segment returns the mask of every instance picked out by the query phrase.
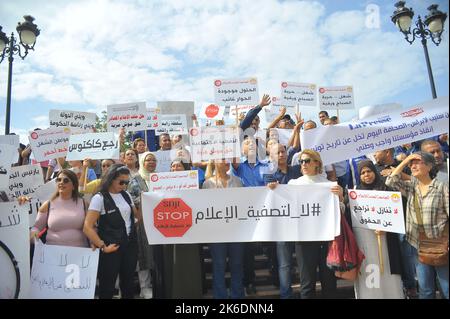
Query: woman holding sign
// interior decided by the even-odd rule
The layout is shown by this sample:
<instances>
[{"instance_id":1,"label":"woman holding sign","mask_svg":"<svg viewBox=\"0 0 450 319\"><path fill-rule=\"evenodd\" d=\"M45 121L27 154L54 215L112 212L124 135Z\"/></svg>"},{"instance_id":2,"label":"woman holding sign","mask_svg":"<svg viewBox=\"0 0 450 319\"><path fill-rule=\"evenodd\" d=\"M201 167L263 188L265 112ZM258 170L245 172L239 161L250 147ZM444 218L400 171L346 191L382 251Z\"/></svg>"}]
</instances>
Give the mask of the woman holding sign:
<instances>
[{"instance_id":1,"label":"woman holding sign","mask_svg":"<svg viewBox=\"0 0 450 319\"><path fill-rule=\"evenodd\" d=\"M137 247L135 223L135 216L139 216L129 194L126 190L130 180L130 170L121 164L113 164L103 177L99 192L92 198L84 224L83 230L90 240L92 249L100 248L101 252L99 258L98 274L99 284L99 299L112 299L114 293L115 283L118 275L120 275L120 288L122 298L130 299L134 298L134 275L137 263Z\"/></svg>"},{"instance_id":2,"label":"woman holding sign","mask_svg":"<svg viewBox=\"0 0 450 319\"><path fill-rule=\"evenodd\" d=\"M402 192L407 198L406 231L406 240L415 248L416 270L419 286L419 299L434 299L436 290L435 283L435 277L437 276L445 299L449 298L448 236L449 218L449 190L448 183L436 179L437 168L433 155L425 152L418 152L410 155L399 165L395 168L386 181L386 185ZM412 177L410 181L401 179L401 172L407 165L411 168ZM439 259L432 258L427 261L424 249L425 244L434 251Z\"/></svg>"},{"instance_id":3,"label":"woman holding sign","mask_svg":"<svg viewBox=\"0 0 450 319\"><path fill-rule=\"evenodd\" d=\"M361 266L360 272L355 284L355 297L358 299L404 299L403 288L401 278L401 256L399 239L397 234L389 232L376 231L367 229L353 227L353 231L359 247L363 252L366 257ZM361 181L357 188L362 190L385 191L390 191L384 184L381 177L372 161L368 160L363 160L358 163L358 171ZM380 263L379 248L383 254L381 255L384 271L381 271ZM381 241L379 243L376 237L380 237ZM348 218L349 222L351 226L351 219Z\"/></svg>"}]
</instances>

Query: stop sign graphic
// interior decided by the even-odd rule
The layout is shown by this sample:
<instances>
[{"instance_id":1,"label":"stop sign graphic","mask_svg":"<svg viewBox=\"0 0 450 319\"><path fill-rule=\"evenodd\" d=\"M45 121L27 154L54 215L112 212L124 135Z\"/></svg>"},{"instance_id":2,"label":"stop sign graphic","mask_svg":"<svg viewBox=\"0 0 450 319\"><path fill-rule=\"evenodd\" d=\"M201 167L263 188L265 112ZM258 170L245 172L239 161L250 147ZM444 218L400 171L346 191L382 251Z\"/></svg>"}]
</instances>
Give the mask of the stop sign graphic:
<instances>
[{"instance_id":1,"label":"stop sign graphic","mask_svg":"<svg viewBox=\"0 0 450 319\"><path fill-rule=\"evenodd\" d=\"M178 198L166 198L161 201L154 209L154 226L166 237L182 237L189 229L192 225L192 210L182 199Z\"/></svg>"}]
</instances>

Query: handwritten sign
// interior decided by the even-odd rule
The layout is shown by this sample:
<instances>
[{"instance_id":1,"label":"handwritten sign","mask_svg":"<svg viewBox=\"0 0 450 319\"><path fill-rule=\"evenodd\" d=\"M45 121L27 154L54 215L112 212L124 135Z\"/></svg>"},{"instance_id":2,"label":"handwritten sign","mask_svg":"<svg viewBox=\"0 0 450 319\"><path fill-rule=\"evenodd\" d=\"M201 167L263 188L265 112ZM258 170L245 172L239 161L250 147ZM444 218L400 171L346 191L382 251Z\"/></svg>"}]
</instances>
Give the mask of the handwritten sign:
<instances>
[{"instance_id":1,"label":"handwritten sign","mask_svg":"<svg viewBox=\"0 0 450 319\"><path fill-rule=\"evenodd\" d=\"M248 78L246 79L227 79L215 80L214 82L215 104L223 106L242 105L257 105L259 102L258 87L257 78Z\"/></svg>"},{"instance_id":2,"label":"handwritten sign","mask_svg":"<svg viewBox=\"0 0 450 319\"><path fill-rule=\"evenodd\" d=\"M11 161L17 154L17 148L14 146L7 144L0 144L0 190L4 190L8 188L9 184L9 178L11 167Z\"/></svg>"},{"instance_id":3,"label":"handwritten sign","mask_svg":"<svg viewBox=\"0 0 450 319\"><path fill-rule=\"evenodd\" d=\"M30 268L30 256L29 251L30 247L29 238L29 233L28 212L26 206L21 206L16 202L7 202L5 203L0 203L0 267L1 272L0 279L0 299L12 299L16 298L23 299L29 297L29 292L30 282L29 278Z\"/></svg>"},{"instance_id":4,"label":"handwritten sign","mask_svg":"<svg viewBox=\"0 0 450 319\"><path fill-rule=\"evenodd\" d=\"M119 159L120 150L118 141L113 132L104 132L100 133L93 133L78 135L71 135L69 141L68 151L66 160L84 160L85 158L96 159Z\"/></svg>"},{"instance_id":5,"label":"handwritten sign","mask_svg":"<svg viewBox=\"0 0 450 319\"><path fill-rule=\"evenodd\" d=\"M148 130L153 129L153 130L158 128L159 124L159 120L158 117L160 113L160 110L157 108L147 108L147 128Z\"/></svg>"},{"instance_id":6,"label":"handwritten sign","mask_svg":"<svg viewBox=\"0 0 450 319\"><path fill-rule=\"evenodd\" d=\"M38 241L35 245L35 249L31 274L31 285L30 298L35 299L94 299L99 255L99 250L93 251L89 248L72 247L68 246L45 245Z\"/></svg>"},{"instance_id":7,"label":"handwritten sign","mask_svg":"<svg viewBox=\"0 0 450 319\"><path fill-rule=\"evenodd\" d=\"M148 239L150 244L193 243L272 241L325 241L334 239L339 228L340 216L338 198L331 193L329 185L316 184L304 186L280 185L273 191L265 187L231 188L219 189L187 190L164 192L150 192L142 194L144 225ZM166 208L178 202L176 209Z\"/></svg>"},{"instance_id":8,"label":"handwritten sign","mask_svg":"<svg viewBox=\"0 0 450 319\"><path fill-rule=\"evenodd\" d=\"M282 101L280 102L285 106L296 107L297 105L306 106L317 106L317 93L315 84L306 83L286 82L281 82L281 92L280 97Z\"/></svg>"},{"instance_id":9,"label":"handwritten sign","mask_svg":"<svg viewBox=\"0 0 450 319\"><path fill-rule=\"evenodd\" d=\"M394 147L435 136L449 131L448 116L448 97L440 97L430 101L421 103L406 110L398 110L384 115L380 115L362 120L354 121L331 126L325 126L301 132L301 145L306 149L312 149L320 153L324 165L333 163Z\"/></svg>"},{"instance_id":10,"label":"handwritten sign","mask_svg":"<svg viewBox=\"0 0 450 319\"><path fill-rule=\"evenodd\" d=\"M253 105L237 105L233 106L230 106L229 109L229 113L228 111L229 118L234 120L236 118L236 114L237 112L238 116L243 113L244 115L255 106Z\"/></svg>"},{"instance_id":11,"label":"handwritten sign","mask_svg":"<svg viewBox=\"0 0 450 319\"><path fill-rule=\"evenodd\" d=\"M319 108L322 110L329 110L350 109L354 109L354 103L353 90L352 86L339 86L335 87L319 87Z\"/></svg>"},{"instance_id":12,"label":"handwritten sign","mask_svg":"<svg viewBox=\"0 0 450 319\"><path fill-rule=\"evenodd\" d=\"M160 150L155 152L154 151L155 158L156 156L157 164L155 170L155 172L168 172L170 171L171 163L172 159L174 159L174 154L170 150L164 151Z\"/></svg>"},{"instance_id":13,"label":"handwritten sign","mask_svg":"<svg viewBox=\"0 0 450 319\"><path fill-rule=\"evenodd\" d=\"M169 191L187 189L199 189L198 171L194 170L187 171L171 172L159 173L155 173L151 174L149 180L146 181L150 192L159 191Z\"/></svg>"},{"instance_id":14,"label":"handwritten sign","mask_svg":"<svg viewBox=\"0 0 450 319\"><path fill-rule=\"evenodd\" d=\"M40 162L48 160L66 156L70 133L70 128L51 128L44 130L39 130L30 132L28 138L36 161Z\"/></svg>"},{"instance_id":15,"label":"handwritten sign","mask_svg":"<svg viewBox=\"0 0 450 319\"><path fill-rule=\"evenodd\" d=\"M120 128L125 128L126 131L136 131L143 130L147 129L147 111L145 102L138 102L136 103L128 103L112 105L107 105L107 123L108 131L112 132L116 132L120 130Z\"/></svg>"},{"instance_id":16,"label":"handwritten sign","mask_svg":"<svg viewBox=\"0 0 450 319\"><path fill-rule=\"evenodd\" d=\"M155 135L160 135L164 133L173 134L184 135L188 135L187 128L187 122L185 114L160 114L158 118L158 126L155 131Z\"/></svg>"},{"instance_id":17,"label":"handwritten sign","mask_svg":"<svg viewBox=\"0 0 450 319\"><path fill-rule=\"evenodd\" d=\"M224 115L225 109L225 107L214 104L206 104L204 105L203 105L199 115L200 118L213 120L211 119L222 119Z\"/></svg>"},{"instance_id":18,"label":"handwritten sign","mask_svg":"<svg viewBox=\"0 0 450 319\"><path fill-rule=\"evenodd\" d=\"M91 132L95 129L96 115L95 113L73 111L63 110L53 110L55 109L49 111L49 120L51 128L70 128L72 133Z\"/></svg>"},{"instance_id":19,"label":"handwritten sign","mask_svg":"<svg viewBox=\"0 0 450 319\"><path fill-rule=\"evenodd\" d=\"M361 190L348 190L352 222L352 226L354 227L405 234L404 216L401 194L400 192L377 191Z\"/></svg>"},{"instance_id":20,"label":"handwritten sign","mask_svg":"<svg viewBox=\"0 0 450 319\"><path fill-rule=\"evenodd\" d=\"M192 128L189 130L189 134L191 147L191 154L193 162L207 161L211 159L219 159L223 158L227 159L231 158L240 157L240 153L239 132L238 128L223 126L217 127L208 127Z\"/></svg>"},{"instance_id":21,"label":"handwritten sign","mask_svg":"<svg viewBox=\"0 0 450 319\"><path fill-rule=\"evenodd\" d=\"M22 166L12 167L11 170L9 182L9 192L8 196L11 198L17 198L20 196L32 196L35 192L36 188L44 184L43 174L42 169L39 165L26 165Z\"/></svg>"}]
</instances>

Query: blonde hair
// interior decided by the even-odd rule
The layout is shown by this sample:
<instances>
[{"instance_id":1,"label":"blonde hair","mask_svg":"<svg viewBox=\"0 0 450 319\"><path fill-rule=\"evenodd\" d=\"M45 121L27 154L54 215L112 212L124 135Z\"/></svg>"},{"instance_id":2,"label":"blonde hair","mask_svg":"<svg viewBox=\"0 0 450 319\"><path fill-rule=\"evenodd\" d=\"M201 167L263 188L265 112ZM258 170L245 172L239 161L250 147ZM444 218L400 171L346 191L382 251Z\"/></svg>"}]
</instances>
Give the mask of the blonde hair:
<instances>
[{"instance_id":1,"label":"blonde hair","mask_svg":"<svg viewBox=\"0 0 450 319\"><path fill-rule=\"evenodd\" d=\"M318 172L316 173L321 174L323 171L323 163L322 161L319 153L313 150L309 149L305 149L300 153L299 157L300 159L302 155L305 154L309 156L315 161L319 163L318 170Z\"/></svg>"}]
</instances>

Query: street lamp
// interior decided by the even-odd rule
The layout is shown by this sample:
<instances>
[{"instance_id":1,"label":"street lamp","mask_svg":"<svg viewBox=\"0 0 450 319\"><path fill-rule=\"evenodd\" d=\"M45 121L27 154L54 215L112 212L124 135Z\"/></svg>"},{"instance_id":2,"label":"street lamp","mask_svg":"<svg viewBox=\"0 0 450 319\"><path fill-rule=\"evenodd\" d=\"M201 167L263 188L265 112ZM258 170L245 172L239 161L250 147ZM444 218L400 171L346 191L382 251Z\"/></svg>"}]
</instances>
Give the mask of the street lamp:
<instances>
[{"instance_id":1,"label":"street lamp","mask_svg":"<svg viewBox=\"0 0 450 319\"><path fill-rule=\"evenodd\" d=\"M19 22L16 29L19 34L20 42L16 44L17 40L14 36L14 33L11 33L11 37L9 39L2 30L2 26L0 26L0 64L7 55L8 57L9 64L8 75L7 93L6 114L5 134L9 134L10 126L11 89L12 81L12 73L13 55L18 54L23 60L27 55L29 50L34 50L34 46L36 41L36 38L41 32L33 22L34 18L27 14L24 18L25 22Z\"/></svg>"},{"instance_id":2,"label":"street lamp","mask_svg":"<svg viewBox=\"0 0 450 319\"><path fill-rule=\"evenodd\" d=\"M399 1L394 5L397 9L393 14L391 18L393 22L405 36L406 41L411 44L413 43L416 37L420 37L424 50L432 93L433 99L437 98L435 86L428 52L427 45L427 39L430 39L437 46L440 44L444 23L448 15L438 10L438 5L434 4L428 7L429 13L425 18L424 23L419 15L418 19L415 23L416 27L411 31L412 19L414 15L412 8L405 8L405 1ZM412 38L408 37L412 34Z\"/></svg>"}]
</instances>

